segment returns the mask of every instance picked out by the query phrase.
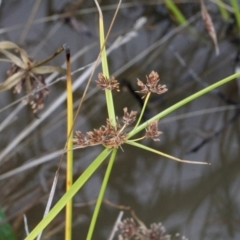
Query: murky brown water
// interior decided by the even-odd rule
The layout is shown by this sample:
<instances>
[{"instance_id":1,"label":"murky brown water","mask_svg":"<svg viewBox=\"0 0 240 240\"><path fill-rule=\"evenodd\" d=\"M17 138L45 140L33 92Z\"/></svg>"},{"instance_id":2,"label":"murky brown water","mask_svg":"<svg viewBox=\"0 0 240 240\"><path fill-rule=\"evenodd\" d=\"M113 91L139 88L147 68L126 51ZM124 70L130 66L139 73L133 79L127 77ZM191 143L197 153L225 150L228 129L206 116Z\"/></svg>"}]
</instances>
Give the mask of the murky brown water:
<instances>
[{"instance_id":1,"label":"murky brown water","mask_svg":"<svg viewBox=\"0 0 240 240\"><path fill-rule=\"evenodd\" d=\"M180 158L185 159L211 162L211 166L192 165L179 163L129 146L123 146L124 153L119 148L119 154L114 167L105 197L113 203L132 207L139 218L147 225L161 221L171 235L177 232L191 240L230 239L239 239L240 235L239 224L240 220L239 203L239 136L239 121L237 117L227 125L236 112L233 106L228 105L215 93L209 93L173 113L160 121L160 129L163 133L160 142L144 141L147 145ZM163 6L157 3L145 5L141 1L132 3L133 7L123 4L118 16L109 40L109 46L119 36L131 31L136 20L142 16L147 18L147 24L136 32L136 36L109 54L110 73L120 80L125 78L136 88L136 78L142 79L153 70L158 71L162 81L170 90L159 98L152 97L148 110L148 115L152 116L190 95L203 88L202 83L211 84L233 73L234 61L237 49L224 34L228 24L223 21L215 5L209 4L219 38L220 55L216 57L212 44L204 29L199 12L199 4L189 4L182 6L185 14L190 17L197 13L192 25L196 30L195 34L185 28L181 32ZM29 109L18 103L0 112L0 123L9 123L0 133L1 163L1 189L0 202L16 231L19 240L25 235L22 217L23 212L27 215L30 229L41 219L49 190L60 156L55 156L49 161L21 173L5 178L7 172L60 149L64 146L66 133L65 114L66 105L64 95L58 105L59 98L65 90L65 81L61 80L50 86L50 94L46 102L44 110L39 113L39 119L35 118ZM31 26L22 44L29 54L39 60L51 54L65 42L69 45L73 55L89 46L93 47L75 60L72 66L73 71L96 60L98 52L98 17L94 4L87 0L81 7L82 12L76 16L77 23L85 26L86 31L78 32L60 19L48 21L41 18L60 13L67 1L42 1L34 19L43 21ZM24 28L18 25L15 30L8 30L13 26L26 23L33 7L33 1L3 1L0 11L1 21L0 38L18 43ZM106 107L104 103L104 93L96 89L93 82L90 87L89 96L78 119L75 129L80 129L84 132L98 127L105 122L106 114ZM120 210L103 204L94 239L107 239ZM74 198L74 203L82 203L96 199L106 165L103 165ZM87 231L92 212L92 207L80 208L76 207L74 211L75 226L73 239L84 239ZM76 178L102 149L97 147L74 151L75 165L74 169ZM114 93L117 115L122 117L122 110L125 106L133 110L140 110L139 102L128 92ZM239 98L237 84L233 81L219 89L228 97L238 102ZM0 110L20 98L9 91L0 94ZM86 83L84 77L74 94L74 99L78 102ZM194 152L189 152L220 129L221 133ZM56 200L62 195L64 187L64 170L57 189ZM112 9L103 11L107 28L114 13ZM62 54L50 62L54 65L61 65L66 57ZM53 228L63 223L64 215L60 214L53 224ZM75 74L73 79L75 83L86 74L87 70ZM5 80L5 73L9 66L5 62L1 68L1 79ZM50 239L63 239L63 227L61 230ZM187 67L182 66L179 57L185 60ZM114 1L106 1L105 6L117 3ZM7 119L15 110L16 114L11 119ZM129 212L125 212L124 217L130 217ZM195 116L187 115L196 112ZM198 76L202 82L198 82Z\"/></svg>"}]
</instances>

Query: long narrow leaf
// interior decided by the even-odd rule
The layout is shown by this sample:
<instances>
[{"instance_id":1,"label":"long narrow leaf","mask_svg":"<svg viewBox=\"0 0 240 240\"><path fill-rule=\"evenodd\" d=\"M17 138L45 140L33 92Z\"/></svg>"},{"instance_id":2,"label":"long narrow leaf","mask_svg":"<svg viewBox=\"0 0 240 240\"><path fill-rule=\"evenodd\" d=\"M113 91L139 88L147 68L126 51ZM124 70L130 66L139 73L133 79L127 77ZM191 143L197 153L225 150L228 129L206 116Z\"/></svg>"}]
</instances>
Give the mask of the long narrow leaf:
<instances>
[{"instance_id":1,"label":"long narrow leaf","mask_svg":"<svg viewBox=\"0 0 240 240\"><path fill-rule=\"evenodd\" d=\"M28 55L25 50L19 47L19 46L12 42L8 41L3 41L1 42L0 43L0 49L17 49L19 52L23 61L26 64L27 63L29 58Z\"/></svg>"},{"instance_id":2,"label":"long narrow leaf","mask_svg":"<svg viewBox=\"0 0 240 240\"><path fill-rule=\"evenodd\" d=\"M21 72L18 72L14 74L8 78L2 83L0 85L0 92L5 91L11 88L18 83L25 74L24 71L19 71Z\"/></svg>"},{"instance_id":3,"label":"long narrow leaf","mask_svg":"<svg viewBox=\"0 0 240 240\"><path fill-rule=\"evenodd\" d=\"M55 72L59 72L65 74L66 74L66 70L65 69L58 66L51 66L45 65L47 66L39 66L31 69L31 73L32 72L39 74L47 74Z\"/></svg>"},{"instance_id":4,"label":"long narrow leaf","mask_svg":"<svg viewBox=\"0 0 240 240\"><path fill-rule=\"evenodd\" d=\"M3 49L0 49L1 54L2 53L11 60L11 62L18 66L19 67L23 69L26 67L20 58L8 51Z\"/></svg>"},{"instance_id":5,"label":"long narrow leaf","mask_svg":"<svg viewBox=\"0 0 240 240\"><path fill-rule=\"evenodd\" d=\"M197 164L210 165L209 163L205 162L193 161L187 160L183 160L170 155L159 151L146 146L133 141L127 141L127 144L132 145L136 147L141 148L148 151L152 152L167 158L174 160L178 162L194 164Z\"/></svg>"},{"instance_id":6,"label":"long narrow leaf","mask_svg":"<svg viewBox=\"0 0 240 240\"><path fill-rule=\"evenodd\" d=\"M111 151L111 149L104 149L98 156L82 174L75 182L72 186L62 197L55 205L42 221L35 227L25 239L26 240L31 240L35 239L38 234L50 223L59 212L63 209L66 204L81 188L92 175L98 168L101 164L104 161Z\"/></svg>"}]
</instances>

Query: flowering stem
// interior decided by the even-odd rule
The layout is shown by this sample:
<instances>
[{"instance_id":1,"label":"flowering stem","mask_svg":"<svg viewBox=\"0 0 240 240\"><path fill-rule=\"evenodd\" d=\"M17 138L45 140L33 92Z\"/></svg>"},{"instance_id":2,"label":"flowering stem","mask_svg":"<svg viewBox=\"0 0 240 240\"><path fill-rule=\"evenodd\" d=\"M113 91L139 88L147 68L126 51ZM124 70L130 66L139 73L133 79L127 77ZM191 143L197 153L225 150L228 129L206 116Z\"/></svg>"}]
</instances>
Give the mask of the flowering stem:
<instances>
[{"instance_id":1,"label":"flowering stem","mask_svg":"<svg viewBox=\"0 0 240 240\"><path fill-rule=\"evenodd\" d=\"M220 86L240 76L240 72L233 74L201 90L180 101L168 108L161 112L132 130L128 135L128 139L130 138L148 126L148 122L151 122L155 120L158 120L169 114L179 108L207 93Z\"/></svg>"},{"instance_id":2,"label":"flowering stem","mask_svg":"<svg viewBox=\"0 0 240 240\"><path fill-rule=\"evenodd\" d=\"M140 115L138 119L138 121L133 130L133 131L137 128L141 121L143 115L145 111L146 107L147 104L151 94L151 92L149 92L146 96L143 107L142 108Z\"/></svg>"},{"instance_id":3,"label":"flowering stem","mask_svg":"<svg viewBox=\"0 0 240 240\"><path fill-rule=\"evenodd\" d=\"M102 65L103 75L108 79L110 79L108 67L107 57L105 45L105 39L104 28L103 17L102 12L99 5L97 1L95 0L95 2L99 12L99 23L100 41L100 49L102 50L101 55ZM116 122L114 104L112 95L112 91L106 89L105 92L107 107L108 111L108 115L110 120L114 127L115 125L116 127Z\"/></svg>"}]
</instances>

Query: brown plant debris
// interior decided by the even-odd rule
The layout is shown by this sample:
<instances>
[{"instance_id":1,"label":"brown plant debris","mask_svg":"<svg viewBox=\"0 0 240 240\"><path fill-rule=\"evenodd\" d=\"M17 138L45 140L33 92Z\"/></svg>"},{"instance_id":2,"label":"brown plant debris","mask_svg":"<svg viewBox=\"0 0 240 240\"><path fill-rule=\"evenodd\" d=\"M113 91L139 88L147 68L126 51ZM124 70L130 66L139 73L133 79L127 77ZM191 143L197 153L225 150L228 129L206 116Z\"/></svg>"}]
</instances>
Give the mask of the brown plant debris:
<instances>
[{"instance_id":1,"label":"brown plant debris","mask_svg":"<svg viewBox=\"0 0 240 240\"><path fill-rule=\"evenodd\" d=\"M133 123L136 119L137 111L132 111L129 113L126 111L128 110L126 106L123 110L124 111L124 115L122 121L124 124L129 125Z\"/></svg>"},{"instance_id":2,"label":"brown plant debris","mask_svg":"<svg viewBox=\"0 0 240 240\"><path fill-rule=\"evenodd\" d=\"M160 79L158 73L154 71L153 71L147 76L146 77L147 82L145 85L141 80L137 79L137 83L139 87L140 85L141 91L137 91L135 92L139 92L143 94L143 99L148 93L152 92L153 93L161 94L165 93L168 89L167 89L166 85L161 85L157 83L161 80Z\"/></svg>"},{"instance_id":3,"label":"brown plant debris","mask_svg":"<svg viewBox=\"0 0 240 240\"><path fill-rule=\"evenodd\" d=\"M103 73L99 73L98 76L98 80L96 80L97 86L102 89L104 90L108 89L106 90L115 90L120 91L119 88L119 83L113 76L109 79L104 76Z\"/></svg>"},{"instance_id":4,"label":"brown plant debris","mask_svg":"<svg viewBox=\"0 0 240 240\"><path fill-rule=\"evenodd\" d=\"M219 50L217 37L214 25L212 21L212 19L205 5L204 0L200 0L201 10L202 16L203 22L204 20L205 27L208 32L208 33L212 40L215 47L216 55L219 55Z\"/></svg>"},{"instance_id":5,"label":"brown plant debris","mask_svg":"<svg viewBox=\"0 0 240 240\"><path fill-rule=\"evenodd\" d=\"M29 93L28 102L30 105L34 114L35 113L44 107L44 99L48 96L49 92L49 90L46 85L44 75L40 74L30 74L27 76L23 76L20 80L13 88L13 92L19 94L20 94L23 88L25 88L28 95ZM21 71L21 70L17 65L13 64L10 70L7 71L7 76L10 77L14 75L16 73ZM26 102L26 101L27 100L23 101Z\"/></svg>"},{"instance_id":6,"label":"brown plant debris","mask_svg":"<svg viewBox=\"0 0 240 240\"><path fill-rule=\"evenodd\" d=\"M65 74L66 70L61 68L62 67L45 65L49 61L61 52L63 51L63 47L61 47L54 53L50 56L43 60L39 62L35 61L27 54L25 50L14 43L9 41L0 41L0 53L2 54L12 62L12 66L7 72L7 78L4 82L0 83L0 92L8 90L12 88L14 89L14 92L19 94L22 90L24 88L28 95L28 98L25 98L30 105L34 113L43 108L44 104L44 100L49 93L45 83L45 74L56 72L60 72Z\"/></svg>"},{"instance_id":7,"label":"brown plant debris","mask_svg":"<svg viewBox=\"0 0 240 240\"><path fill-rule=\"evenodd\" d=\"M149 124L146 128L146 130L145 137L147 138L151 138L155 141L160 141L159 136L163 133L159 131L158 130L158 120L155 120Z\"/></svg>"}]
</instances>

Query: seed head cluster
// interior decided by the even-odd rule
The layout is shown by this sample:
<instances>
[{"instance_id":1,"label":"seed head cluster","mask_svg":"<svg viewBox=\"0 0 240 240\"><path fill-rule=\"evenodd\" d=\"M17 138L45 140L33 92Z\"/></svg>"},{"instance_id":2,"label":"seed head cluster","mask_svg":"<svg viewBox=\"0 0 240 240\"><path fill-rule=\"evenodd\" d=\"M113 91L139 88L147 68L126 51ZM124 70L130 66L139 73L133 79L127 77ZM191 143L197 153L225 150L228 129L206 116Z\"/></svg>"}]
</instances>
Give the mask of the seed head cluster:
<instances>
[{"instance_id":1,"label":"seed head cluster","mask_svg":"<svg viewBox=\"0 0 240 240\"><path fill-rule=\"evenodd\" d=\"M113 76L109 79L104 76L103 73L99 73L98 76L98 80L96 80L97 86L102 89L105 90L115 90L120 91L119 88L119 83Z\"/></svg>"},{"instance_id":2,"label":"seed head cluster","mask_svg":"<svg viewBox=\"0 0 240 240\"><path fill-rule=\"evenodd\" d=\"M117 122L116 126L113 126L110 120L108 119L107 118L106 125L102 125L99 129L95 129L92 131L87 132L87 137L80 131L76 131L76 135L73 141L76 145L77 148L83 148L88 146L92 146L102 144L108 147L112 147L117 148L123 144L126 141L127 137L127 133L123 132L124 128L128 125L134 122L136 117L137 112L136 111L132 111L129 113L127 112L127 108L124 108L124 114L122 122L125 124L121 126L121 124Z\"/></svg>"},{"instance_id":3,"label":"seed head cluster","mask_svg":"<svg viewBox=\"0 0 240 240\"><path fill-rule=\"evenodd\" d=\"M137 79L137 83L139 87L140 85L141 91L136 91L138 92L142 94L143 94L143 99L148 93L152 92L153 93L161 94L165 93L168 89L167 89L166 85L161 85L158 83L160 80L158 73L154 71L153 71L147 76L146 77L147 82L145 85L141 80Z\"/></svg>"},{"instance_id":4,"label":"seed head cluster","mask_svg":"<svg viewBox=\"0 0 240 240\"><path fill-rule=\"evenodd\" d=\"M146 127L145 131L146 129L145 137L147 138L151 138L155 141L160 141L159 136L163 133L159 131L158 130L158 121L156 120L152 122Z\"/></svg>"},{"instance_id":5,"label":"seed head cluster","mask_svg":"<svg viewBox=\"0 0 240 240\"><path fill-rule=\"evenodd\" d=\"M81 131L76 131L76 134L73 140L76 148L83 148L87 147L101 144L107 147L113 148L117 148L124 144L127 140L128 133L124 132L125 128L136 120L137 112L135 111L128 112L126 106L123 110L122 125L116 121L117 123L115 127L109 119L106 120L106 124L97 129L87 132L85 136ZM163 93L167 91L166 85L162 85L158 84L159 80L159 74L153 71L147 76L147 83L145 84L138 79L138 84L141 88L140 93L144 94L144 98L148 93L153 92L159 94ZM105 77L102 73L98 73L98 80L96 80L97 85L102 89L113 90L119 90L119 84L117 80L113 77L109 79ZM158 130L158 121L156 120L150 123L146 128L145 136L140 139L151 138L155 141L160 141L159 136L163 133Z\"/></svg>"}]
</instances>

